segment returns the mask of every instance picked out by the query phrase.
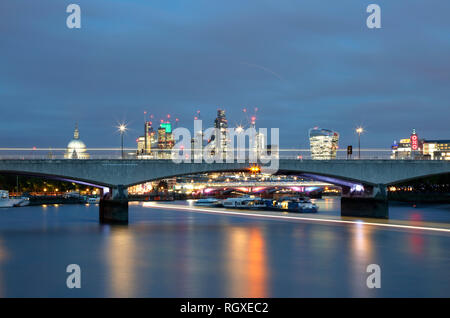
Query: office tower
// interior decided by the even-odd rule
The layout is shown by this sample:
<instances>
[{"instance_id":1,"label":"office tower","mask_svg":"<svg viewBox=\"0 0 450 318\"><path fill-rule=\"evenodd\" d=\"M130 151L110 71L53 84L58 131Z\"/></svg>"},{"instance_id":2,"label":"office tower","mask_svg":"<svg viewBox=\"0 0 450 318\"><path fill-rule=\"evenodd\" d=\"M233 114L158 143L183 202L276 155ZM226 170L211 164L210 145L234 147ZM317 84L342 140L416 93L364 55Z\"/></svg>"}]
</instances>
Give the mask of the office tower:
<instances>
[{"instance_id":1,"label":"office tower","mask_svg":"<svg viewBox=\"0 0 450 318\"><path fill-rule=\"evenodd\" d=\"M311 155L312 159L317 160L330 160L336 158L336 154L338 147L339 133L326 129L321 129L316 127L309 130L310 147Z\"/></svg>"}]
</instances>

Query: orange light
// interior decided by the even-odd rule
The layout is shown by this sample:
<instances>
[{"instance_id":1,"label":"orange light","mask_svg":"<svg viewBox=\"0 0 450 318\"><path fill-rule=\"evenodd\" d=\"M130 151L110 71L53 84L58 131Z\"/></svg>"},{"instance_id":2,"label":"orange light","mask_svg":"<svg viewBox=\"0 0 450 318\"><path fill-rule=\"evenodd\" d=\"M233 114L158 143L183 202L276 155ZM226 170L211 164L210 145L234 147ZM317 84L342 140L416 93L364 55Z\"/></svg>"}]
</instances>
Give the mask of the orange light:
<instances>
[{"instance_id":1,"label":"orange light","mask_svg":"<svg viewBox=\"0 0 450 318\"><path fill-rule=\"evenodd\" d=\"M258 166L252 166L251 165L250 170L252 173L257 173L261 171L261 168Z\"/></svg>"}]
</instances>

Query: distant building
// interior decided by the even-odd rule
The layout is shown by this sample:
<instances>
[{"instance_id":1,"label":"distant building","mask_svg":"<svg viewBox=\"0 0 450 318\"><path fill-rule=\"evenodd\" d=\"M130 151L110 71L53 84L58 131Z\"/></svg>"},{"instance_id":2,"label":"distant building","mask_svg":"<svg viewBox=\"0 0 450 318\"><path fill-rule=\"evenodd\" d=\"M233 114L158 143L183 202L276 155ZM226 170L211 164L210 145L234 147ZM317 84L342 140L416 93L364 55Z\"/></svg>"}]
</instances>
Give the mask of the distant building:
<instances>
[{"instance_id":1,"label":"distant building","mask_svg":"<svg viewBox=\"0 0 450 318\"><path fill-rule=\"evenodd\" d=\"M158 158L163 159L167 159L171 158L171 151L170 151L174 146L174 140L172 132L172 128L171 124L167 122L168 123L161 123L159 128L158 129Z\"/></svg>"},{"instance_id":2,"label":"distant building","mask_svg":"<svg viewBox=\"0 0 450 318\"><path fill-rule=\"evenodd\" d=\"M392 148L392 152L391 159L408 159L412 158L411 139L409 138L403 138L405 139L400 139L400 141L399 142L395 141L394 142L391 148Z\"/></svg>"},{"instance_id":3,"label":"distant building","mask_svg":"<svg viewBox=\"0 0 450 318\"><path fill-rule=\"evenodd\" d=\"M215 142L216 147L216 152L217 152L221 151L224 155L225 157L227 150L227 133L228 123L225 114L225 110L218 109L217 114L217 118L215 119L214 126L218 131L218 136L214 135L213 142Z\"/></svg>"},{"instance_id":4,"label":"distant building","mask_svg":"<svg viewBox=\"0 0 450 318\"><path fill-rule=\"evenodd\" d=\"M194 136L191 140L191 158L195 160L201 160L203 156L203 130L199 130L194 132Z\"/></svg>"},{"instance_id":5,"label":"distant building","mask_svg":"<svg viewBox=\"0 0 450 318\"><path fill-rule=\"evenodd\" d=\"M137 153L138 157L140 154L141 156L146 154L145 149L146 149L145 144L145 137L143 136L141 136L136 139L137 144Z\"/></svg>"},{"instance_id":6,"label":"distant building","mask_svg":"<svg viewBox=\"0 0 450 318\"><path fill-rule=\"evenodd\" d=\"M410 138L401 139L399 143L395 142L392 146L392 152L391 159L412 159L445 160L450 160L450 140L431 140L419 139L414 128L410 137Z\"/></svg>"},{"instance_id":7,"label":"distant building","mask_svg":"<svg viewBox=\"0 0 450 318\"><path fill-rule=\"evenodd\" d=\"M423 159L423 140L420 140L417 134L415 129L413 129L411 134L409 138L400 139L398 144L395 140L392 146L392 152L391 159Z\"/></svg>"},{"instance_id":8,"label":"distant building","mask_svg":"<svg viewBox=\"0 0 450 318\"><path fill-rule=\"evenodd\" d=\"M434 160L450 160L450 140L423 140L423 156L425 157L429 157L429 159Z\"/></svg>"},{"instance_id":9,"label":"distant building","mask_svg":"<svg viewBox=\"0 0 450 318\"><path fill-rule=\"evenodd\" d=\"M263 133L259 132L257 132L255 137L255 141L254 145L256 153L258 154L262 154L265 149L267 152L267 142L266 137Z\"/></svg>"},{"instance_id":10,"label":"distant building","mask_svg":"<svg viewBox=\"0 0 450 318\"><path fill-rule=\"evenodd\" d=\"M153 157L152 149L157 147L157 143L156 134L152 126L152 123L153 122L149 121L144 123L144 135L137 138L136 143L137 141L137 154L138 158L142 158L144 159Z\"/></svg>"},{"instance_id":11,"label":"distant building","mask_svg":"<svg viewBox=\"0 0 450 318\"><path fill-rule=\"evenodd\" d=\"M65 151L64 158L67 159L89 159L90 155L86 152L86 146L83 141L82 142L79 138L79 134L78 125L76 124L74 132L74 136L67 146L66 153Z\"/></svg>"},{"instance_id":12,"label":"distant building","mask_svg":"<svg viewBox=\"0 0 450 318\"><path fill-rule=\"evenodd\" d=\"M327 129L321 129L316 127L309 130L310 147L311 155L312 159L317 160L328 160L335 159L338 147L339 135L338 133Z\"/></svg>"}]
</instances>

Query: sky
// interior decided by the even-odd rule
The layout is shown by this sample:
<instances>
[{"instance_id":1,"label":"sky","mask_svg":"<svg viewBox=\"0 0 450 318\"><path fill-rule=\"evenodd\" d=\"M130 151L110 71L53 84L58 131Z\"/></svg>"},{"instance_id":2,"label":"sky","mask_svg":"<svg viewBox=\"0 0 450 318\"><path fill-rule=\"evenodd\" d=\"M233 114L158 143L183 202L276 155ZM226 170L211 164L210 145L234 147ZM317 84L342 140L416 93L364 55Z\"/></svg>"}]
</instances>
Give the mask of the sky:
<instances>
[{"instance_id":1,"label":"sky","mask_svg":"<svg viewBox=\"0 0 450 318\"><path fill-rule=\"evenodd\" d=\"M414 127L421 139L450 139L449 119L450 113L450 0L369 0L162 0L1 0L0 5L0 147L65 147L73 135L75 123L79 125L81 139L90 147L120 147L120 137L116 130L118 122L127 122L129 129L125 137L125 147L136 147L136 138L143 133L144 111L154 115L154 123L170 114L172 118L179 118L179 127L192 128L195 113L199 109L205 126L212 126L218 108L225 109L231 127L245 123L243 108L247 108L250 114L257 106L257 127L280 128L281 148L305 148L309 146L308 129L316 126L340 132L340 147L357 143L356 127L362 125L366 131L361 138L362 148L389 148L393 141L408 137ZM69 29L66 25L66 8L71 2L81 6L81 29ZM381 6L382 29L368 29L366 8L371 2Z\"/></svg>"}]
</instances>

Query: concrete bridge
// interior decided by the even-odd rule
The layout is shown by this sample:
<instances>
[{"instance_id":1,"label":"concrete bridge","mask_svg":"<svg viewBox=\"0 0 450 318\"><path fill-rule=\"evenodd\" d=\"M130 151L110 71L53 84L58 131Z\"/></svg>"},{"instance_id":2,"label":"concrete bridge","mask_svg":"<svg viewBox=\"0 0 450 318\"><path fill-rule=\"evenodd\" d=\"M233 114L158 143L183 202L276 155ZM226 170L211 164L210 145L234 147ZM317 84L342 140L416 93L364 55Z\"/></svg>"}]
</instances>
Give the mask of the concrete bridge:
<instances>
[{"instance_id":1,"label":"concrete bridge","mask_svg":"<svg viewBox=\"0 0 450 318\"><path fill-rule=\"evenodd\" d=\"M342 215L350 215L380 217L388 217L387 206L386 186L408 180L435 175L450 173L450 162L446 161L414 160L332 160L328 161L279 159L279 174L300 174L312 177L318 180L342 186L344 195L341 210ZM126 187L158 179L183 175L212 172L243 171L250 167L250 163L175 163L170 160L127 160L113 159L91 160L0 160L0 173L9 173L61 179L101 186L110 189L112 201L126 201Z\"/></svg>"}]
</instances>

